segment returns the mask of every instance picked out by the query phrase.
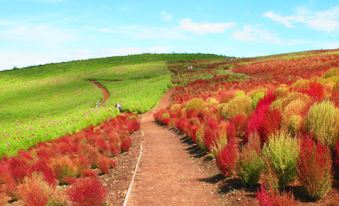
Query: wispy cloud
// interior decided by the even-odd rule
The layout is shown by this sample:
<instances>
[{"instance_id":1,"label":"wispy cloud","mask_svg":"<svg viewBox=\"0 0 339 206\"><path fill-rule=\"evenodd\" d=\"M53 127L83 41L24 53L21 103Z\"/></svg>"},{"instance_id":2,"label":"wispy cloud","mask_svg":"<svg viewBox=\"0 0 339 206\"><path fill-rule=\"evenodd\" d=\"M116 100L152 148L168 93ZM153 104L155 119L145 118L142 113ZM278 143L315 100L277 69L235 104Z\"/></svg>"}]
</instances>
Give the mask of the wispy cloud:
<instances>
[{"instance_id":1,"label":"wispy cloud","mask_svg":"<svg viewBox=\"0 0 339 206\"><path fill-rule=\"evenodd\" d=\"M166 22L168 22L172 20L173 18L172 14L169 13L165 11L162 11L160 14L161 19Z\"/></svg>"},{"instance_id":2,"label":"wispy cloud","mask_svg":"<svg viewBox=\"0 0 339 206\"><path fill-rule=\"evenodd\" d=\"M12 42L32 43L41 45L46 46L54 46L69 42L77 39L77 34L68 29L63 28L56 25L45 23L37 23L22 21L15 21L3 19L0 19L0 41Z\"/></svg>"},{"instance_id":3,"label":"wispy cloud","mask_svg":"<svg viewBox=\"0 0 339 206\"><path fill-rule=\"evenodd\" d=\"M178 39L185 39L186 35L181 32L181 31L174 27L153 27L137 25L133 25L129 26L116 26L99 28L98 31L103 33L120 34L134 38L141 39L165 39L169 40Z\"/></svg>"},{"instance_id":4,"label":"wispy cloud","mask_svg":"<svg viewBox=\"0 0 339 206\"><path fill-rule=\"evenodd\" d=\"M228 29L232 28L236 24L232 22L193 22L190 18L179 20L178 25L157 27L158 26L145 26L139 25L115 26L99 28L98 31L104 33L109 33L122 34L127 36L134 37L140 39L187 39L187 32L198 34L203 34L224 33ZM167 12L162 14L167 15ZM169 20L169 17L166 18Z\"/></svg>"},{"instance_id":5,"label":"wispy cloud","mask_svg":"<svg viewBox=\"0 0 339 206\"><path fill-rule=\"evenodd\" d=\"M273 11L268 11L262 14L263 16L283 25L289 28L294 28L297 23L305 25L311 29L329 33L335 33L339 31L339 6L335 6L326 10L314 11L309 9L301 8L297 9L294 15L282 15Z\"/></svg>"},{"instance_id":6,"label":"wispy cloud","mask_svg":"<svg viewBox=\"0 0 339 206\"><path fill-rule=\"evenodd\" d=\"M267 30L263 29L262 28L250 25L244 25L243 28L232 33L233 40L234 39L239 41L252 42L269 43L274 44L278 44L282 43L282 41L280 37L279 37L275 34Z\"/></svg>"},{"instance_id":7,"label":"wispy cloud","mask_svg":"<svg viewBox=\"0 0 339 206\"><path fill-rule=\"evenodd\" d=\"M191 32L199 34L218 33L224 33L226 30L231 28L234 27L235 23L233 22L193 22L192 19L188 18L184 19L181 19L179 23L182 30Z\"/></svg>"}]
</instances>

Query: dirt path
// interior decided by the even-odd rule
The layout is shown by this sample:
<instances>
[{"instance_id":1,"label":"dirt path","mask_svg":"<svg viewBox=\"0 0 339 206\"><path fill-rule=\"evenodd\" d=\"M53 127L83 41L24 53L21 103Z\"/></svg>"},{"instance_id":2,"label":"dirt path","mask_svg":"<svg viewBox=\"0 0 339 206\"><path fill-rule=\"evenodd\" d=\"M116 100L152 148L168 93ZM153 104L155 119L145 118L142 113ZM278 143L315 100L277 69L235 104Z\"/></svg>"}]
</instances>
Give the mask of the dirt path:
<instances>
[{"instance_id":1,"label":"dirt path","mask_svg":"<svg viewBox=\"0 0 339 206\"><path fill-rule=\"evenodd\" d=\"M188 152L178 136L173 132L154 123L152 113L149 112L143 115L143 119L141 123L141 128L144 133L144 140L143 147L144 151L132 190L130 198L127 205L132 206L170 205L203 206L216 205L218 200L217 195L212 193L215 189L214 187L198 180L206 177L202 171L190 156ZM170 104L170 98L172 90L163 97L157 108L163 108Z\"/></svg>"},{"instance_id":2,"label":"dirt path","mask_svg":"<svg viewBox=\"0 0 339 206\"><path fill-rule=\"evenodd\" d=\"M101 104L103 104L109 99L110 95L110 94L107 88L102 85L101 83L96 80L90 80L90 82L91 82L97 87L100 89L103 95L103 100L102 98Z\"/></svg>"}]
</instances>

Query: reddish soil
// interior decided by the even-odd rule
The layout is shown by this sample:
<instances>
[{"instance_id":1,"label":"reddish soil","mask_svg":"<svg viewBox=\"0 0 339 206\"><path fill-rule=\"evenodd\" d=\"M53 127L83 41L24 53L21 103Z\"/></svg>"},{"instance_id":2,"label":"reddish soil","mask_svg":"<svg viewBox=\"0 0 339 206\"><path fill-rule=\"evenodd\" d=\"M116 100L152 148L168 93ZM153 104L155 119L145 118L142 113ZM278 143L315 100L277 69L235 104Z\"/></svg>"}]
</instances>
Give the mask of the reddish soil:
<instances>
[{"instance_id":1,"label":"reddish soil","mask_svg":"<svg viewBox=\"0 0 339 206\"><path fill-rule=\"evenodd\" d=\"M103 100L102 98L101 104L103 104L109 99L110 95L110 94L107 88L102 85L101 83L96 80L90 80L94 85L100 89L103 95Z\"/></svg>"},{"instance_id":2,"label":"reddish soil","mask_svg":"<svg viewBox=\"0 0 339 206\"><path fill-rule=\"evenodd\" d=\"M143 138L142 134L139 131L132 134L132 146L128 152L123 153L116 157L117 166L111 170L109 174L101 176L100 178L109 191L108 195L107 206L119 206L123 205L124 200L131 180L134 172L137 160L139 156L140 150L140 145Z\"/></svg>"},{"instance_id":3,"label":"reddish soil","mask_svg":"<svg viewBox=\"0 0 339 206\"><path fill-rule=\"evenodd\" d=\"M215 192L214 186L207 183L201 180L207 177L204 171L194 161L188 152L186 147L179 138L177 134L158 125L154 121L151 112L144 114L141 124L141 129L144 134L143 153L131 194L128 204L129 206L170 205L183 205L187 206L194 205L220 205L219 197ZM163 97L158 106L159 109L170 105L170 98L173 91L170 91Z\"/></svg>"}]
</instances>

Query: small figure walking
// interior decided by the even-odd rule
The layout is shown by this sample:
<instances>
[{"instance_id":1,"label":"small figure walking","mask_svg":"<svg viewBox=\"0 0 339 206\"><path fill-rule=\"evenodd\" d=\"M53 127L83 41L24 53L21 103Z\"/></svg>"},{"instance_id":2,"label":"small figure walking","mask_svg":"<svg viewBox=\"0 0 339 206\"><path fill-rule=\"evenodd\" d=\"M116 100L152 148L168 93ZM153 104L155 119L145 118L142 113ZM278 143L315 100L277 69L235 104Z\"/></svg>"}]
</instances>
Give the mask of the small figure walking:
<instances>
[{"instance_id":1,"label":"small figure walking","mask_svg":"<svg viewBox=\"0 0 339 206\"><path fill-rule=\"evenodd\" d=\"M96 103L96 108L99 108L100 106L100 101L98 99Z\"/></svg>"},{"instance_id":2,"label":"small figure walking","mask_svg":"<svg viewBox=\"0 0 339 206\"><path fill-rule=\"evenodd\" d=\"M123 112L122 105L119 103L118 103L114 106L120 111L118 112Z\"/></svg>"}]
</instances>

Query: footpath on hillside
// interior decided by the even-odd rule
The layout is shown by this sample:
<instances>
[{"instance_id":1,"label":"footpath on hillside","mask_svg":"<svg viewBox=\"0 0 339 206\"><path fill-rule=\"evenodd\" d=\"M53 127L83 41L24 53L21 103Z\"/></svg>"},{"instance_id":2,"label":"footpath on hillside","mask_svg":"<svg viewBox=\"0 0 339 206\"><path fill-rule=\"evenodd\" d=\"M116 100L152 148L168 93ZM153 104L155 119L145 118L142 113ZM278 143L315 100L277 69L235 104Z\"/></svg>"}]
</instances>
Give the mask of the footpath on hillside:
<instances>
[{"instance_id":1,"label":"footpath on hillside","mask_svg":"<svg viewBox=\"0 0 339 206\"><path fill-rule=\"evenodd\" d=\"M185 145L180 141L180 137L174 132L167 129L155 123L151 111L143 115L141 123L141 129L144 134L143 151L142 157L140 163L128 202L127 206L175 205L194 206L202 206L217 205L218 201L217 194L214 194L215 188L211 185L205 184L198 179L205 178L203 172L191 158L189 153L185 149ZM169 90L162 98L157 108L158 109L167 107L170 103L173 90Z\"/></svg>"},{"instance_id":2,"label":"footpath on hillside","mask_svg":"<svg viewBox=\"0 0 339 206\"><path fill-rule=\"evenodd\" d=\"M101 83L96 80L88 80L98 88L100 89L103 95L103 99L101 100L101 104L104 104L107 100L108 102L108 100L110 96L110 94L107 88L102 85Z\"/></svg>"}]
</instances>

